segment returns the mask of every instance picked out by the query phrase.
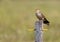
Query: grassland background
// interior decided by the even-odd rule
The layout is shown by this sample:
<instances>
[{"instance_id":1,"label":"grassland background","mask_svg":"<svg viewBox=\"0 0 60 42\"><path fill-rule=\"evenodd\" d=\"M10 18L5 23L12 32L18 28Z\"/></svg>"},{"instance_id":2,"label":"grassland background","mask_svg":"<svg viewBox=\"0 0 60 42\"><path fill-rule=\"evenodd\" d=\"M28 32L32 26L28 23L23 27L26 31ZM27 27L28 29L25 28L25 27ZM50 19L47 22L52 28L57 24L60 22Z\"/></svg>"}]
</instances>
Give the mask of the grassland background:
<instances>
[{"instance_id":1,"label":"grassland background","mask_svg":"<svg viewBox=\"0 0 60 42\"><path fill-rule=\"evenodd\" d=\"M44 33L44 42L60 42L60 0L0 0L0 42L34 42L34 31L30 31L32 32L28 31L28 29L33 28L34 28L34 24L37 19L35 15L35 9L38 8L43 12L46 17L50 22L50 26L45 28L49 28L49 30L45 32Z\"/></svg>"}]
</instances>

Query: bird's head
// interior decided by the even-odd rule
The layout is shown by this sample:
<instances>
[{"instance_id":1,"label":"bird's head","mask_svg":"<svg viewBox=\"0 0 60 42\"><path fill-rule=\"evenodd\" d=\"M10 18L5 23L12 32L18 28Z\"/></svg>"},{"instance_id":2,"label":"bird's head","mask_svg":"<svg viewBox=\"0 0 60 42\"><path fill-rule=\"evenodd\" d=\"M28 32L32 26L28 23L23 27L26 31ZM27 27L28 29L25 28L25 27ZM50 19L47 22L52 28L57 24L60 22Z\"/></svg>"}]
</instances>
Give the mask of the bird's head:
<instances>
[{"instance_id":1,"label":"bird's head","mask_svg":"<svg viewBox=\"0 0 60 42\"><path fill-rule=\"evenodd\" d=\"M38 9L36 9L36 13L40 13L41 11Z\"/></svg>"}]
</instances>

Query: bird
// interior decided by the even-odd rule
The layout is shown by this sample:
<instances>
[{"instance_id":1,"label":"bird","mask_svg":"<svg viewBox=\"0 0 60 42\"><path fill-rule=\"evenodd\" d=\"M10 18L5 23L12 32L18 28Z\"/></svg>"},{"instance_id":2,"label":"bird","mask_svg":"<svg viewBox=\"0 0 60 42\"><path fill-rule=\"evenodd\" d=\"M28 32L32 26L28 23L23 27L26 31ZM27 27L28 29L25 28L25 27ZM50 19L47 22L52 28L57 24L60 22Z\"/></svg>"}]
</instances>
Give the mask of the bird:
<instances>
[{"instance_id":1,"label":"bird","mask_svg":"<svg viewBox=\"0 0 60 42\"><path fill-rule=\"evenodd\" d=\"M40 13L42 12L38 9L36 9L36 13L35 13L37 18L39 19L37 20L43 20L43 23L49 26L49 22L50 23L43 14L44 13Z\"/></svg>"}]
</instances>

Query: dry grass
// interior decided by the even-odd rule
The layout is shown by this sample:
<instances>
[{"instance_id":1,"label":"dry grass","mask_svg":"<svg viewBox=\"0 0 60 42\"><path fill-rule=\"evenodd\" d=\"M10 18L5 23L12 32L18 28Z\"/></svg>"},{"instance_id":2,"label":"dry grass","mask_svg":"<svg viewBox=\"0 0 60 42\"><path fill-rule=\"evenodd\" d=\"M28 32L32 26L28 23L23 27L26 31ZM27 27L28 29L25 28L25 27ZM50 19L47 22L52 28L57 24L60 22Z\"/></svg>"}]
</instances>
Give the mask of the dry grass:
<instances>
[{"instance_id":1,"label":"dry grass","mask_svg":"<svg viewBox=\"0 0 60 42\"><path fill-rule=\"evenodd\" d=\"M51 22L49 27L47 27L45 24L46 28L50 28L49 29L49 30L45 32L44 33L44 42L60 42L60 29L59 31L60 27L60 4L59 6L60 2L60 1L36 1L32 0L34 1L30 0L32 1L26 1L28 0L24 1L20 0L21 1L17 0L1 0L0 3L0 42L34 42L34 31L30 32L29 33L28 29L33 28L34 28L34 24L37 19L35 16L35 13L34 12L36 8L38 8L43 12L47 19Z\"/></svg>"}]
</instances>

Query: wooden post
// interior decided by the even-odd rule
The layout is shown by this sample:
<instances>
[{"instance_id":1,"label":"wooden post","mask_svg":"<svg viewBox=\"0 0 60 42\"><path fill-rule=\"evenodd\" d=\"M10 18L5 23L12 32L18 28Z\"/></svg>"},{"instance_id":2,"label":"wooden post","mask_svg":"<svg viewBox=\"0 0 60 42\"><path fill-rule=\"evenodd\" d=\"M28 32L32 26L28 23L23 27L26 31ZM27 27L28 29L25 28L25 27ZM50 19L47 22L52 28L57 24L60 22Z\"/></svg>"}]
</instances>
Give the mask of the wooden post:
<instances>
[{"instance_id":1,"label":"wooden post","mask_svg":"<svg viewBox=\"0 0 60 42\"><path fill-rule=\"evenodd\" d=\"M43 20L39 20L41 21L36 21L35 24L35 42L43 42Z\"/></svg>"}]
</instances>

